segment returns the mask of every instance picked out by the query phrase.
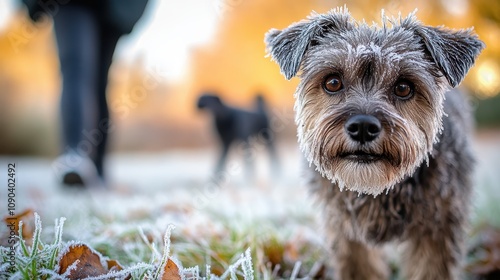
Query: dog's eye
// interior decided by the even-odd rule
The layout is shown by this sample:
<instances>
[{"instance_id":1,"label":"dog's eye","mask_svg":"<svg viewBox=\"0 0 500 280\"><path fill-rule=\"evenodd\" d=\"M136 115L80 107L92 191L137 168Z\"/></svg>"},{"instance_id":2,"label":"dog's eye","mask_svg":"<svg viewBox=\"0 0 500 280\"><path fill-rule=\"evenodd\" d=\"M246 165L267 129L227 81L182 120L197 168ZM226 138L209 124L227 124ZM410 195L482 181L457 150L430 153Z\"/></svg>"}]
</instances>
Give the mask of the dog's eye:
<instances>
[{"instance_id":1,"label":"dog's eye","mask_svg":"<svg viewBox=\"0 0 500 280\"><path fill-rule=\"evenodd\" d=\"M413 88L414 88L413 84L407 81L403 80L404 81L398 81L395 86L394 89L394 94L399 98L405 100L410 98L413 94Z\"/></svg>"},{"instance_id":2,"label":"dog's eye","mask_svg":"<svg viewBox=\"0 0 500 280\"><path fill-rule=\"evenodd\" d=\"M339 75L335 74L331 74L333 75L328 75L325 79L322 86L323 86L323 89L329 94L334 94L340 90L343 89L343 84L341 79Z\"/></svg>"}]
</instances>

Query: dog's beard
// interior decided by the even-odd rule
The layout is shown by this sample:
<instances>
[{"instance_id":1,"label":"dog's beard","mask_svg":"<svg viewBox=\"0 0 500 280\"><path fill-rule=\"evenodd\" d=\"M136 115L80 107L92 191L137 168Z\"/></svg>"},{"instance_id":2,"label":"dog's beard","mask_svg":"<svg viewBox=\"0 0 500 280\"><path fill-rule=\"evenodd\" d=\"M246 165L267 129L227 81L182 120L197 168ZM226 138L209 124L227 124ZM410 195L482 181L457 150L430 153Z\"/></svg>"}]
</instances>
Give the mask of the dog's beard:
<instances>
[{"instance_id":1,"label":"dog's beard","mask_svg":"<svg viewBox=\"0 0 500 280\"><path fill-rule=\"evenodd\" d=\"M383 131L375 141L361 145L350 139L344 131L342 117L333 113L310 123L300 124L298 133L300 146L309 163L314 165L317 171L337 185L341 190L346 189L357 192L370 194L375 196L389 190L396 184L406 177L414 173L415 169L426 160L431 149L428 139L415 125L395 116L390 116L382 119Z\"/></svg>"},{"instance_id":2,"label":"dog's beard","mask_svg":"<svg viewBox=\"0 0 500 280\"><path fill-rule=\"evenodd\" d=\"M367 193L375 196L382 193L385 190L389 190L409 173L411 173L414 168L401 168L395 167L386 161L386 159L380 159L370 163L358 162L350 160L340 159L334 159L329 162L317 166L319 171L323 174L330 180L336 183L341 190L345 188L351 191L355 191L359 193Z\"/></svg>"},{"instance_id":3,"label":"dog's beard","mask_svg":"<svg viewBox=\"0 0 500 280\"><path fill-rule=\"evenodd\" d=\"M345 188L352 191L356 191L360 193L366 193L374 195L377 195L386 190L390 189L394 184L393 182L397 182L402 174L397 174L393 171L389 173L389 170L395 170L382 160L371 163L360 163L344 160L340 160L330 169L324 170L325 175L331 180L337 184L341 190Z\"/></svg>"}]
</instances>

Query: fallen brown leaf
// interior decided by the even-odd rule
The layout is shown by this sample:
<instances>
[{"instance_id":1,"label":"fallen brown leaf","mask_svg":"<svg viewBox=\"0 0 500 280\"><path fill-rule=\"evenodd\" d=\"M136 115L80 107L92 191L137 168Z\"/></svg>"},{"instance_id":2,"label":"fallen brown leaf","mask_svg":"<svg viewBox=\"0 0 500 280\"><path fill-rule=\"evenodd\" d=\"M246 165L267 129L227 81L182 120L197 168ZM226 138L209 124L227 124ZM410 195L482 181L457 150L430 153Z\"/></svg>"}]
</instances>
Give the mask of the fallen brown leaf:
<instances>
[{"instance_id":1,"label":"fallen brown leaf","mask_svg":"<svg viewBox=\"0 0 500 280\"><path fill-rule=\"evenodd\" d=\"M107 260L106 263L107 263L107 267L110 273L111 272L115 271L119 271L123 270L123 266L116 260ZM132 278L132 277L129 273L124 279L124 280L128 280Z\"/></svg>"},{"instance_id":2,"label":"fallen brown leaf","mask_svg":"<svg viewBox=\"0 0 500 280\"><path fill-rule=\"evenodd\" d=\"M181 280L181 278L178 266L169 258L167 262L164 267L164 272L162 278L162 280Z\"/></svg>"},{"instance_id":3,"label":"fallen brown leaf","mask_svg":"<svg viewBox=\"0 0 500 280\"><path fill-rule=\"evenodd\" d=\"M69 267L78 260L79 261L74 269L68 274L68 279L79 279L106 274L109 271L102 265L100 256L93 250L85 244L74 244L70 245L66 253L60 257L59 262L59 269L58 273L61 275L65 273L68 268Z\"/></svg>"},{"instance_id":4,"label":"fallen brown leaf","mask_svg":"<svg viewBox=\"0 0 500 280\"><path fill-rule=\"evenodd\" d=\"M11 246L7 244L10 237L11 239L11 233L17 236L19 231L19 222L23 220L23 224L22 231L23 235L22 237L25 241L27 245L31 245L32 241L33 234L35 229L34 214L33 216L34 211L31 209L27 209L22 212L16 215L10 216L5 216L3 220L4 220L5 225L9 228L5 235L0 236L0 246Z\"/></svg>"},{"instance_id":5,"label":"fallen brown leaf","mask_svg":"<svg viewBox=\"0 0 500 280\"><path fill-rule=\"evenodd\" d=\"M123 270L123 268L119 263L118 261L114 260L108 260L106 261L109 271L119 271Z\"/></svg>"}]
</instances>

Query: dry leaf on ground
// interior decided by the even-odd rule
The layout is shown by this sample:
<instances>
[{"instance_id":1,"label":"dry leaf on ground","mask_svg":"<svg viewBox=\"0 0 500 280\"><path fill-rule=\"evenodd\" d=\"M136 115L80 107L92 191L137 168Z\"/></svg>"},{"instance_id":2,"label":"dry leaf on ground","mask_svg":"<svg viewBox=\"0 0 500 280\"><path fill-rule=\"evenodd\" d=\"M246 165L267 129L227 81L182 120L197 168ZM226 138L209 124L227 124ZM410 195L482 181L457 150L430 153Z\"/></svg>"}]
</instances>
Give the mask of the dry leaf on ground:
<instances>
[{"instance_id":1,"label":"dry leaf on ground","mask_svg":"<svg viewBox=\"0 0 500 280\"><path fill-rule=\"evenodd\" d=\"M35 227L34 217L33 213L35 212L31 209L27 209L22 212L16 215L3 217L4 222L8 229L5 233L0 236L0 246L10 246L7 239L11 238L11 234L18 235L19 229L19 222L23 220L23 224L22 231L23 235L22 238L26 241L27 245L31 245L33 235Z\"/></svg>"},{"instance_id":2,"label":"dry leaf on ground","mask_svg":"<svg viewBox=\"0 0 500 280\"><path fill-rule=\"evenodd\" d=\"M176 263L169 258L167 262L164 267L164 272L162 278L162 280L181 280L180 272L178 267Z\"/></svg>"},{"instance_id":3,"label":"dry leaf on ground","mask_svg":"<svg viewBox=\"0 0 500 280\"><path fill-rule=\"evenodd\" d=\"M84 244L78 243L69 246L66 252L60 256L59 263L59 269L58 274L62 275L66 273L67 269L71 266L77 261L76 267L69 272L68 279L80 279L95 276L99 276L107 273L109 271L103 265L101 261L101 256L88 246Z\"/></svg>"}]
</instances>

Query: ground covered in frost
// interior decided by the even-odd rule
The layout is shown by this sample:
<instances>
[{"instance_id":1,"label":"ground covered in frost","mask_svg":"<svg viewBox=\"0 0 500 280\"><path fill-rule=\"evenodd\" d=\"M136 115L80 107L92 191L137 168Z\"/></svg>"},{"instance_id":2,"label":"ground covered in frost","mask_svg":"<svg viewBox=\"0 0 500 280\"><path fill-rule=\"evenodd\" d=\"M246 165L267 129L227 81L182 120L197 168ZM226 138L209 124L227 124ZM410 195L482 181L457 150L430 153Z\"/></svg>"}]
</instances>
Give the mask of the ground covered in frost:
<instances>
[{"instance_id":1,"label":"ground covered in frost","mask_svg":"<svg viewBox=\"0 0 500 280\"><path fill-rule=\"evenodd\" d=\"M28 208L39 214L42 228L39 239L48 251L57 241L63 249L70 242L84 243L104 260L116 260L124 270L131 268L142 269L143 274L116 274L120 277L140 278L147 274L153 277L156 269L167 265L163 258L172 258L181 270L186 267L184 277L190 279L235 279L248 279L250 263L254 279L297 279L328 278L328 271L325 267L328 258L322 244L319 210L300 179L300 157L296 145L288 143L280 146L281 172L280 176L271 176L268 171L268 160L263 152L255 158L256 174L249 180L240 154L233 155L221 182L214 183L210 174L216 154L210 151L169 151L153 154L113 154L108 161L111 188L107 190L88 190L62 189L54 178L49 159L23 158L0 158L2 165L16 161L18 182L16 196L18 213ZM490 257L500 252L500 236L496 229L500 225L498 199L500 155L500 132L480 133L476 146L479 162L476 179L478 187L475 202L468 269L472 276L488 275L496 271L500 261ZM388 258L397 277L397 250L388 250ZM35 214L31 213L31 227L26 228L31 234L24 233L32 241L35 230ZM59 241L55 240L60 226L60 217L66 217ZM0 275L8 276L6 265L0 265ZM0 240L5 242L6 229L2 226ZM29 241L26 245L29 257L32 245ZM2 258L7 252L6 247L2 247ZM0 190L0 197L4 198L5 190ZM166 242L165 235L168 231L170 236ZM168 244L168 255L164 250ZM57 257L61 258L61 252L57 252Z\"/></svg>"}]
</instances>

